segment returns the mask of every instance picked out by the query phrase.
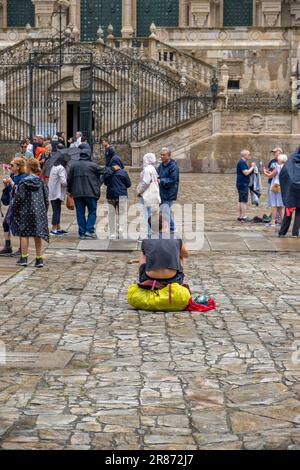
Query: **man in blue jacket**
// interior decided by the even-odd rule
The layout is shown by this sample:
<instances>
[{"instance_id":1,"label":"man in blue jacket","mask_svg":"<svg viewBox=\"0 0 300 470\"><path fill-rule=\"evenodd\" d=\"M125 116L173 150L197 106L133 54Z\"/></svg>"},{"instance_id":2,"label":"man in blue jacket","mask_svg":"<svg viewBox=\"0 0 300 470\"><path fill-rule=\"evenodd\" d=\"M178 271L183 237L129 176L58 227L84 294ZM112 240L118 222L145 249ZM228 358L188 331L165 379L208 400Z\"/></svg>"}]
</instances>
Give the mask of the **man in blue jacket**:
<instances>
[{"instance_id":1,"label":"man in blue jacket","mask_svg":"<svg viewBox=\"0 0 300 470\"><path fill-rule=\"evenodd\" d=\"M161 158L162 162L157 169L159 177L160 190L161 202L162 211L166 217L170 220L170 232L174 233L176 229L175 224L173 218L171 214L171 208L174 202L177 198L179 186L179 169L177 165L176 161L171 158L171 151L167 148L163 148L161 152Z\"/></svg>"}]
</instances>

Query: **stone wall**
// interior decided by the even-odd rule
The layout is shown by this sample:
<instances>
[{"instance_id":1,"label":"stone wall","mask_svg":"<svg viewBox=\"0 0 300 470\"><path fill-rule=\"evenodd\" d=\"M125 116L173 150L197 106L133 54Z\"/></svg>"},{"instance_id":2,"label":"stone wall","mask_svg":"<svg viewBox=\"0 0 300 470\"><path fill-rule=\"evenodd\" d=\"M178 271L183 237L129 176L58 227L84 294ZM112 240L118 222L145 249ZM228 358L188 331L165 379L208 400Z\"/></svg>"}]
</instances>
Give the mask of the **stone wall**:
<instances>
[{"instance_id":1,"label":"stone wall","mask_svg":"<svg viewBox=\"0 0 300 470\"><path fill-rule=\"evenodd\" d=\"M159 157L161 148L165 146L169 147L182 172L227 173L231 173L235 171L236 162L239 157L239 152L245 148L249 149L256 161L262 161L266 164L270 157L270 150L276 146L282 147L285 154L290 155L300 143L300 134L293 133L294 121L298 117L291 114L282 112L256 110L258 111L231 111L215 112L196 121L166 132L148 141L133 145L133 167L142 167L142 156L148 152L154 152Z\"/></svg>"},{"instance_id":2,"label":"stone wall","mask_svg":"<svg viewBox=\"0 0 300 470\"><path fill-rule=\"evenodd\" d=\"M243 149L249 149L254 160L258 162L261 161L266 165L271 158L271 149L278 146L283 148L284 153L290 155L300 143L300 136L288 134L266 135L242 134L217 134L206 140L193 146L186 154L186 161L185 166L189 161L191 171L195 172L214 173L233 173L235 170L236 163L239 158L239 152Z\"/></svg>"}]
</instances>

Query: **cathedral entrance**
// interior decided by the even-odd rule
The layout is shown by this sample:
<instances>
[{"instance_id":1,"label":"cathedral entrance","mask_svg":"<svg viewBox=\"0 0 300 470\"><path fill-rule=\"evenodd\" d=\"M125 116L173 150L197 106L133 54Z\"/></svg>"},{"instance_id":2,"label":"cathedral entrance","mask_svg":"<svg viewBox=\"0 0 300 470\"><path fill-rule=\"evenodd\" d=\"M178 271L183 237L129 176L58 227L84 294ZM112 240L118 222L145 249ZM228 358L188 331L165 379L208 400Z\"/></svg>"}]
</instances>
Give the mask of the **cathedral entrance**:
<instances>
[{"instance_id":1,"label":"cathedral entrance","mask_svg":"<svg viewBox=\"0 0 300 470\"><path fill-rule=\"evenodd\" d=\"M80 129L80 103L78 102L67 102L67 133L68 139L72 137L75 137L76 132Z\"/></svg>"}]
</instances>

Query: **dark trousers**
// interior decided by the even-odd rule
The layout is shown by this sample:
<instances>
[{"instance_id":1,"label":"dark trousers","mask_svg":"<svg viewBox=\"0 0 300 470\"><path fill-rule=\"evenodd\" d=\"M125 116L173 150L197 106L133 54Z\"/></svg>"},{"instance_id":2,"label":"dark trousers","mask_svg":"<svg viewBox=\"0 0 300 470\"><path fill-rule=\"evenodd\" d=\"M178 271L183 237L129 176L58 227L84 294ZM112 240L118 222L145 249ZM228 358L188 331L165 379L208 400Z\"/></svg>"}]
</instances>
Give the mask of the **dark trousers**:
<instances>
[{"instance_id":1,"label":"dark trousers","mask_svg":"<svg viewBox=\"0 0 300 470\"><path fill-rule=\"evenodd\" d=\"M286 235L289 229L291 223L292 217L292 215L288 217L285 210L284 218L283 219L279 233L279 235ZM294 224L293 226L292 233L293 236L299 236L300 224L300 208L296 208Z\"/></svg>"},{"instance_id":2,"label":"dark trousers","mask_svg":"<svg viewBox=\"0 0 300 470\"><path fill-rule=\"evenodd\" d=\"M97 199L92 197L78 197L74 198L76 210L77 220L78 225L79 229L79 235L84 236L87 232L91 233L95 233L95 225L97 217ZM88 214L87 219L85 214L87 208Z\"/></svg>"},{"instance_id":3,"label":"dark trousers","mask_svg":"<svg viewBox=\"0 0 300 470\"><path fill-rule=\"evenodd\" d=\"M52 225L55 226L60 225L61 213L61 205L62 201L60 199L56 199L51 201L52 211L53 209L52 221Z\"/></svg>"}]
</instances>

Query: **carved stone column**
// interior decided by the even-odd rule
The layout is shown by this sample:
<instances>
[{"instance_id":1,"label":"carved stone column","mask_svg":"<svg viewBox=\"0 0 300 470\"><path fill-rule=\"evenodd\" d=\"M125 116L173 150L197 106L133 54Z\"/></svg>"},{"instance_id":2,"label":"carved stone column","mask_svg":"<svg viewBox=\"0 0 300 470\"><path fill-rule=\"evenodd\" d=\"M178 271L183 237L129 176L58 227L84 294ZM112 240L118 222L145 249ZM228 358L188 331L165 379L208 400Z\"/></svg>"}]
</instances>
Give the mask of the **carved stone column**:
<instances>
[{"instance_id":1,"label":"carved stone column","mask_svg":"<svg viewBox=\"0 0 300 470\"><path fill-rule=\"evenodd\" d=\"M122 27L121 34L122 32L122 37L127 38L133 37L132 36L134 32L133 9L133 0L122 0Z\"/></svg>"},{"instance_id":2,"label":"carved stone column","mask_svg":"<svg viewBox=\"0 0 300 470\"><path fill-rule=\"evenodd\" d=\"M49 29L51 26L51 17L56 1L54 0L32 0L33 5L34 3L35 9L35 26L36 28L45 29Z\"/></svg>"},{"instance_id":3,"label":"carved stone column","mask_svg":"<svg viewBox=\"0 0 300 470\"><path fill-rule=\"evenodd\" d=\"M7 0L0 0L0 27L5 28L7 27Z\"/></svg>"},{"instance_id":4,"label":"carved stone column","mask_svg":"<svg viewBox=\"0 0 300 470\"><path fill-rule=\"evenodd\" d=\"M75 0L69 0L70 5L69 10L69 20L70 24L78 26L77 25L77 1Z\"/></svg>"},{"instance_id":5,"label":"carved stone column","mask_svg":"<svg viewBox=\"0 0 300 470\"><path fill-rule=\"evenodd\" d=\"M189 0L179 0L179 27L184 27L188 26L189 22L188 15L188 10Z\"/></svg>"},{"instance_id":6,"label":"carved stone column","mask_svg":"<svg viewBox=\"0 0 300 470\"><path fill-rule=\"evenodd\" d=\"M211 8L210 1L208 0L190 0L190 26L193 27L198 27L202 28L209 27L210 25Z\"/></svg>"},{"instance_id":7,"label":"carved stone column","mask_svg":"<svg viewBox=\"0 0 300 470\"><path fill-rule=\"evenodd\" d=\"M281 25L282 0L264 0L261 2L262 6L262 26L269 27L280 27Z\"/></svg>"}]
</instances>

